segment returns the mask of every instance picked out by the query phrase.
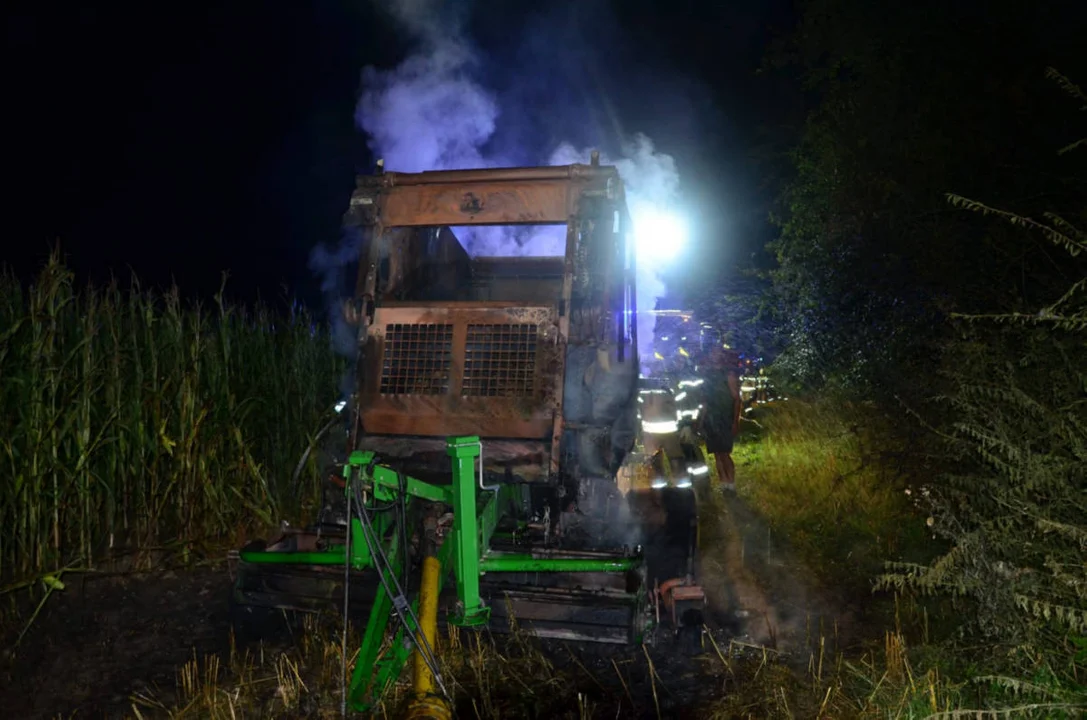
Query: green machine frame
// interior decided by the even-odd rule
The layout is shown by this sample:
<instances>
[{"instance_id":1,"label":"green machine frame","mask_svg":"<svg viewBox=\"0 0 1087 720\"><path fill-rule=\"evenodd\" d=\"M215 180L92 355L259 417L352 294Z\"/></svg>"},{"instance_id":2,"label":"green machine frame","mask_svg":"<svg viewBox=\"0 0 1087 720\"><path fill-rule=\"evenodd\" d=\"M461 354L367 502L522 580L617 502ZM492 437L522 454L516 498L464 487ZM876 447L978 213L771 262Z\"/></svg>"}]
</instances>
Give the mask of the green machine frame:
<instances>
[{"instance_id":1,"label":"green machine frame","mask_svg":"<svg viewBox=\"0 0 1087 720\"><path fill-rule=\"evenodd\" d=\"M502 517L501 508L510 506L516 485L485 486L475 464L483 449L479 437L455 437L447 439L447 454L452 460L452 482L449 486L430 484L376 464L373 452L353 451L344 469L345 489L349 509L346 542L315 551L282 551L242 550L239 555L241 562L254 565L262 564L332 566L349 564L352 570L375 570L380 581L364 634L348 690L348 704L356 711L368 711L399 676L413 649L411 639L419 637L420 628L416 625L419 597L409 602L395 579L401 575L408 555L397 533L390 533L390 513L372 512L381 503L414 498L453 507L453 530L442 539L434 554L441 565L438 592L452 571L456 584L456 605L446 620L459 627L478 627L488 624L491 614L480 593L480 576L484 573L620 573L635 570L642 564L639 556L603 558L569 557L540 557L530 553L490 552L491 540ZM393 611L402 619L393 642L383 656L380 652ZM363 497L362 508L355 500Z\"/></svg>"}]
</instances>

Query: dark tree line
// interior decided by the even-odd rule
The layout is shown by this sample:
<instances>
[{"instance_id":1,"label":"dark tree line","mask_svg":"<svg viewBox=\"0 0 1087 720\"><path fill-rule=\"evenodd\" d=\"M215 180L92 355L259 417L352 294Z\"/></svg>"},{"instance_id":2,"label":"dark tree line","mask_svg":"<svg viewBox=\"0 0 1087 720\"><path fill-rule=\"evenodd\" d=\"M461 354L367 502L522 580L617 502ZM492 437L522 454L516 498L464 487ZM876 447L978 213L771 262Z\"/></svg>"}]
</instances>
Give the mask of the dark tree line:
<instances>
[{"instance_id":1,"label":"dark tree line","mask_svg":"<svg viewBox=\"0 0 1087 720\"><path fill-rule=\"evenodd\" d=\"M1056 211L1072 220L1083 211L1084 182L1081 159L1056 151L1076 136L1076 107L1044 73L1050 65L1073 77L1084 60L1082 31L1074 32L1073 14L1058 5L1018 3L1008 9L994 4L921 2L888 4L849 0L817 0L807 3L795 34L772 54L771 63L795 74L813 103L789 155L790 172L776 212L781 232L769 248L777 265L772 274L775 299L780 305L781 367L799 381L919 398L917 379L936 369L955 329L944 321L950 314L1022 310L1046 303L1083 270L1044 239L993 220L982 220L949 204L946 194L954 193L1027 214Z\"/></svg>"},{"instance_id":2,"label":"dark tree line","mask_svg":"<svg viewBox=\"0 0 1087 720\"><path fill-rule=\"evenodd\" d=\"M1074 3L877 3L864 0L810 0L802 5L796 30L769 53L764 73L802 93L806 110L788 143L771 148L768 167L780 175L780 193L773 214L778 231L763 257L734 273L744 281L708 303L741 340L776 354L776 375L811 393L841 393L874 401L923 438L919 452L938 459L944 474L931 478L933 526L951 548L931 566L897 566L884 585L957 595L971 602L964 630L984 632L1007 647L1002 656L1050 690L1054 702L1082 701L1087 650L1087 337L1087 234L1087 97L1076 83L1087 83L1087 11Z\"/></svg>"}]
</instances>

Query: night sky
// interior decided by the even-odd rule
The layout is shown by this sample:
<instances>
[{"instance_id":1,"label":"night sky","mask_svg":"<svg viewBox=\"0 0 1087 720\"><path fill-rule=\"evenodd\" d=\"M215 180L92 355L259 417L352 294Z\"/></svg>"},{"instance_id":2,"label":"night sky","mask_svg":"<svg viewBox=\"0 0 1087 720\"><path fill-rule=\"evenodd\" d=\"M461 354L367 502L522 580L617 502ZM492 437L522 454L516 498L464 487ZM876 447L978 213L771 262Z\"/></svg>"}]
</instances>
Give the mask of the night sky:
<instances>
[{"instance_id":1,"label":"night sky","mask_svg":"<svg viewBox=\"0 0 1087 720\"><path fill-rule=\"evenodd\" d=\"M236 1L227 3L144 4L35 2L6 9L4 78L7 124L8 227L0 259L29 279L57 240L81 280L136 271L144 285L178 283L187 294L206 297L217 290L222 270L229 270L232 294L239 299L276 298L285 289L311 303L318 298L317 281L306 262L317 242L336 242L355 174L372 164L366 138L353 121L363 67L394 68L412 49L414 40L371 0ZM764 127L788 121L787 105L754 75L769 37L789 29L791 2L713 2L640 0L530 3L482 0L470 4L466 30L480 53L479 80L518 111L505 117L495 142L516 145L530 154L564 139L587 144L605 143L616 132L649 134L659 151L674 155L690 207L696 208L701 256L687 258L703 277L765 240L768 193L753 157Z\"/></svg>"}]
</instances>

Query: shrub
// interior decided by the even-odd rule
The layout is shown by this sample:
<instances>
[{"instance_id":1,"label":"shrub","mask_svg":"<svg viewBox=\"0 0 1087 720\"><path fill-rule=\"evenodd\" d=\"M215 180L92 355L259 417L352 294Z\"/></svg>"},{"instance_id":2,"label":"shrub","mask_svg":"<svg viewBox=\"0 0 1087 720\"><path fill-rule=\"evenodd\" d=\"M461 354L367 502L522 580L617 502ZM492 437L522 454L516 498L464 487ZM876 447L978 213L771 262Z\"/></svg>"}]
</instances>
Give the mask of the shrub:
<instances>
[{"instance_id":1,"label":"shrub","mask_svg":"<svg viewBox=\"0 0 1087 720\"><path fill-rule=\"evenodd\" d=\"M1087 234L1066 219L1050 213L1040 222L952 195L953 204L984 214L997 215L1030 232L1040 233L1066 252L1053 277L1074 278L1038 312L1000 312L985 316L957 317L963 339L949 351L953 391L941 399L948 409L946 426L938 430L947 454L947 471L937 483L931 520L935 531L952 542L950 550L928 565L898 565L882 579L885 586L949 593L972 601L976 628L1012 648L1011 656L1023 660L1018 669L1031 675L1036 690L1047 684L1061 689L1046 692L1065 696L1086 691L1080 682L1087 658L1087 565L1083 564L1087 543L1087 370L1087 279L1080 254L1087 249ZM1087 104L1087 96L1053 72L1063 86Z\"/></svg>"}]
</instances>

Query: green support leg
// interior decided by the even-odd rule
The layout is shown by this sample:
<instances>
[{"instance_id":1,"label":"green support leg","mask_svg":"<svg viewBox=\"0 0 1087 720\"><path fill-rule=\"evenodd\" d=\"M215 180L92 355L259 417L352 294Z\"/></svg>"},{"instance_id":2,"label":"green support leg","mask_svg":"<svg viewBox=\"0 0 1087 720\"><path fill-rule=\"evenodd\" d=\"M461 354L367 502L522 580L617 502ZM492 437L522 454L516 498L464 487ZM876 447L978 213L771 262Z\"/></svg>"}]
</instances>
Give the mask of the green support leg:
<instances>
[{"instance_id":1,"label":"green support leg","mask_svg":"<svg viewBox=\"0 0 1087 720\"><path fill-rule=\"evenodd\" d=\"M374 685L374 667L389 620L392 609L392 601L382 589L378 588L352 675L349 692L349 703L355 710L364 711L370 708L369 698L377 694L371 692Z\"/></svg>"},{"instance_id":2,"label":"green support leg","mask_svg":"<svg viewBox=\"0 0 1087 720\"><path fill-rule=\"evenodd\" d=\"M455 568L459 604L456 615L451 620L454 624L466 627L484 625L489 621L489 608L484 606L480 596L480 540L476 501L476 477L475 462L481 451L478 437L462 437L449 439L447 453L453 460L453 485Z\"/></svg>"},{"instance_id":3,"label":"green support leg","mask_svg":"<svg viewBox=\"0 0 1087 720\"><path fill-rule=\"evenodd\" d=\"M350 518L351 545L349 558L352 568L359 570L365 569L373 566L373 560L363 532L362 522L356 518ZM382 537L387 529L389 521L384 514L373 518L373 525L375 533L378 537Z\"/></svg>"},{"instance_id":4,"label":"green support leg","mask_svg":"<svg viewBox=\"0 0 1087 720\"><path fill-rule=\"evenodd\" d=\"M393 608L392 599L385 591L379 580L374 601L353 672L349 692L349 702L354 709L364 711L372 707L371 698L379 698L384 690L383 678L375 676L375 668ZM386 554L394 575L400 575L403 559L395 532ZM391 585L391 578L385 578ZM360 537L362 532L360 525L359 532Z\"/></svg>"},{"instance_id":5,"label":"green support leg","mask_svg":"<svg viewBox=\"0 0 1087 720\"><path fill-rule=\"evenodd\" d=\"M486 553L491 543L499 518L499 497L504 495L500 489L498 493L486 493L477 505L478 543L477 548L481 549L480 554Z\"/></svg>"}]
</instances>

